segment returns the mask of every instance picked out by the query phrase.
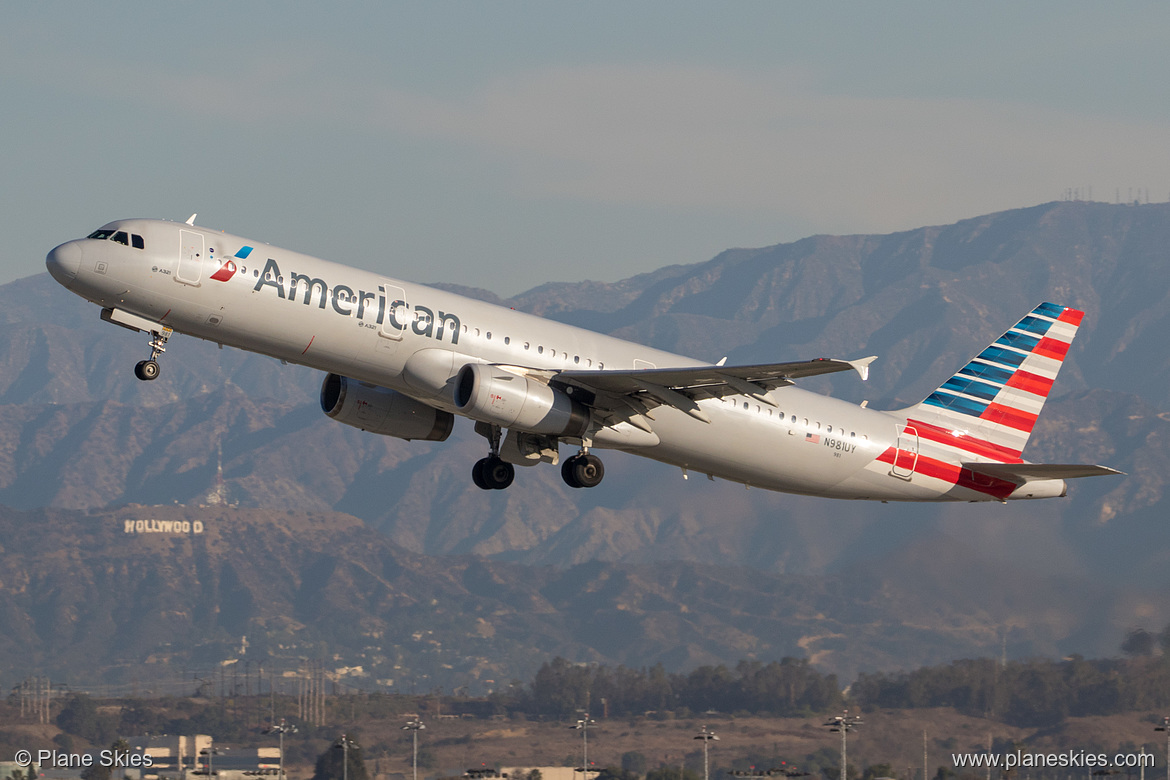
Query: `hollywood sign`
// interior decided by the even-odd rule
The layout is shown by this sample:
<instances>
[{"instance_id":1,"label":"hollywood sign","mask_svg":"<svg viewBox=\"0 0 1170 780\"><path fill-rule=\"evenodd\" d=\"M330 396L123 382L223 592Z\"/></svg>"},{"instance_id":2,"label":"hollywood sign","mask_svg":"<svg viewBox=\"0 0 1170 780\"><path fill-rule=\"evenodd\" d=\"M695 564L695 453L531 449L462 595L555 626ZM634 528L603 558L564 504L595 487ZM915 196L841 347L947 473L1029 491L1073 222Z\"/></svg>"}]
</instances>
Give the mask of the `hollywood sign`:
<instances>
[{"instance_id":1,"label":"hollywood sign","mask_svg":"<svg viewBox=\"0 0 1170 780\"><path fill-rule=\"evenodd\" d=\"M204 533L204 523L198 520L194 521L160 520L153 519L143 520L123 520L123 530L125 534L162 534L183 535L200 534Z\"/></svg>"}]
</instances>

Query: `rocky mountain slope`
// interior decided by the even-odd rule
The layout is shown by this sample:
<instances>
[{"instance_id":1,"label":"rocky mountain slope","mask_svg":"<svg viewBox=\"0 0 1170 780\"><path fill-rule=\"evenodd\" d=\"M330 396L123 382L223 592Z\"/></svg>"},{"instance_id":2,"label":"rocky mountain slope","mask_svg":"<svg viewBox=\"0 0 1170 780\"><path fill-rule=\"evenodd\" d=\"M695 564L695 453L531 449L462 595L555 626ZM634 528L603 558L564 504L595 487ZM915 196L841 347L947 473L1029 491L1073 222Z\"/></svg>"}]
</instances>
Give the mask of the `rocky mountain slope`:
<instances>
[{"instance_id":1,"label":"rocky mountain slope","mask_svg":"<svg viewBox=\"0 0 1170 780\"><path fill-rule=\"evenodd\" d=\"M27 511L49 508L88 511L130 503L198 505L217 484L217 449L222 451L223 493L243 508L354 516L405 554L485 556L490 565L639 567L675 561L776 575L850 579L854 601L873 591L906 612L883 626L922 626L923 636L896 629L862 644L846 598L822 614L838 628L800 631L788 645L844 671L998 650L1005 634L1011 652L1111 653L1128 626L1162 627L1170 609L1158 595L1170 584L1165 533L1170 353L1165 341L1170 283L1162 268L1170 241L1170 206L1056 203L887 236L816 237L770 248L730 250L704 264L671 267L616 283L545 284L506 304L697 357L738 362L879 354L868 384L846 374L805 385L885 409L920 399L1039 300L1053 300L1086 309L1086 319L1026 455L1034 460L1101 462L1126 470L1128 478L1079 481L1067 500L1004 506L887 506L826 501L774 494L707 480L683 481L678 470L615 453L606 454L607 480L597 491L570 491L550 468L523 469L509 491L485 494L470 485L469 469L484 447L466 423L444 444L408 443L361 433L323 418L315 402L319 374L181 336L171 340L159 381L138 383L130 370L145 354L145 337L99 322L96 311L42 275L0 286L0 504ZM652 658L650 642L645 655L598 652L608 659ZM708 650L674 653L679 661L708 657ZM653 620L627 626L654 634ZM564 644L580 657L591 657L583 645ZM803 637L825 634L823 647Z\"/></svg>"},{"instance_id":2,"label":"rocky mountain slope","mask_svg":"<svg viewBox=\"0 0 1170 780\"><path fill-rule=\"evenodd\" d=\"M966 655L998 640L1001 622L1013 644L1053 652L1075 624L1108 618L1111 602L1078 578L1030 575L973 558L940 536L925 540L908 556L929 555L936 575L961 562L963 578L942 594L930 594L885 570L896 558L851 572L819 577L767 574L740 567L677 562L634 564L591 562L568 567L533 567L470 556L431 557L409 552L349 515L275 510L131 505L97 512L0 509L0 661L8 683L45 671L74 687L109 682L165 683L207 675L226 664L262 663L270 674L296 670L308 659L326 659L328 669L353 687L405 690L468 685L481 692L515 678L529 679L541 662L555 656L639 667L661 662L671 669L793 655L838 669L847 682L860 669L912 666ZM1009 613L1021 623L1014 635L1004 619ZM966 588L984 582L978 597Z\"/></svg>"}]
</instances>

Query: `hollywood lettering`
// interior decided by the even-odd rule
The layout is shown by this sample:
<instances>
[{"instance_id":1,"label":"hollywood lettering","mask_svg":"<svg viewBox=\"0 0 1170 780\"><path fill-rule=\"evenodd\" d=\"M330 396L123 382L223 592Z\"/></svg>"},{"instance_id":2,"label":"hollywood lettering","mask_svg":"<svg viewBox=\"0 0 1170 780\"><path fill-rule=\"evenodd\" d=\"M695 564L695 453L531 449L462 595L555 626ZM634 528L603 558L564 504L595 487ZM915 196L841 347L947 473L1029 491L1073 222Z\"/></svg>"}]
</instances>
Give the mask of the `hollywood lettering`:
<instances>
[{"instance_id":1,"label":"hollywood lettering","mask_svg":"<svg viewBox=\"0 0 1170 780\"><path fill-rule=\"evenodd\" d=\"M148 520L123 520L123 533L128 534L152 534L156 533L167 534L202 534L204 530L204 523L198 520L194 521L189 521L146 519Z\"/></svg>"},{"instance_id":2,"label":"hollywood lettering","mask_svg":"<svg viewBox=\"0 0 1170 780\"><path fill-rule=\"evenodd\" d=\"M384 288L379 287L378 292L370 292L339 284L331 287L325 280L293 272L288 277L287 289L277 262L269 258L254 287L256 293L269 286L274 288L279 298L293 302L300 300L304 306L315 304L324 311L328 306L336 314L365 321L371 318L379 325L388 325L392 330L405 331L408 324L415 335L443 340L450 333L451 344L458 344L461 322L456 314L440 311L436 312L425 306L413 305L414 316L410 315L412 305L401 299L389 300Z\"/></svg>"}]
</instances>

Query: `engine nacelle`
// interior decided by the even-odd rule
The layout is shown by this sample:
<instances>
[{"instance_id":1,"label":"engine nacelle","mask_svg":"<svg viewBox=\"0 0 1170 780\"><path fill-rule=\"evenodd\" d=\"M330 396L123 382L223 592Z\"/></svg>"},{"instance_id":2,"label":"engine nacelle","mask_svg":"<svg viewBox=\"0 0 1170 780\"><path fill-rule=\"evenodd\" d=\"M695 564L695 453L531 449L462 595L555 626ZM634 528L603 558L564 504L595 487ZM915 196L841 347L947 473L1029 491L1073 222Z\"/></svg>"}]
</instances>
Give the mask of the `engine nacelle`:
<instances>
[{"instance_id":1,"label":"engine nacelle","mask_svg":"<svg viewBox=\"0 0 1170 780\"><path fill-rule=\"evenodd\" d=\"M454 401L457 408L472 419L527 432L556 436L581 437L589 426L589 411L564 393L532 379L491 365L467 364L457 374L454 390Z\"/></svg>"},{"instance_id":2,"label":"engine nacelle","mask_svg":"<svg viewBox=\"0 0 1170 780\"><path fill-rule=\"evenodd\" d=\"M321 389L321 407L326 415L339 422L370 432L410 440L445 441L454 427L454 415L427 405L394 390L357 381L350 378L330 373L326 376Z\"/></svg>"}]
</instances>

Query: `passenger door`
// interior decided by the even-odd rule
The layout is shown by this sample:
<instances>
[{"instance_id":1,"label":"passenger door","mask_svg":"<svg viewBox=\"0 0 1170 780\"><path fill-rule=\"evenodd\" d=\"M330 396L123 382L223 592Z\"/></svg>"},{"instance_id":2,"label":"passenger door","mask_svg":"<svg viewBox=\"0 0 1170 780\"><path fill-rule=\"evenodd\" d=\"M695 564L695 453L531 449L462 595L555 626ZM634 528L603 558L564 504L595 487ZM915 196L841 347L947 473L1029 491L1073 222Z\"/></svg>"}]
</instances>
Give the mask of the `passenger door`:
<instances>
[{"instance_id":1,"label":"passenger door","mask_svg":"<svg viewBox=\"0 0 1170 780\"><path fill-rule=\"evenodd\" d=\"M915 427L908 425L899 425L894 459L890 475L909 481L912 477L916 467L919 451L919 438Z\"/></svg>"},{"instance_id":2,"label":"passenger door","mask_svg":"<svg viewBox=\"0 0 1170 780\"><path fill-rule=\"evenodd\" d=\"M204 238L202 234L185 230L180 230L180 250L178 267L174 278L178 282L190 285L199 285L201 277L201 270L204 252Z\"/></svg>"}]
</instances>

